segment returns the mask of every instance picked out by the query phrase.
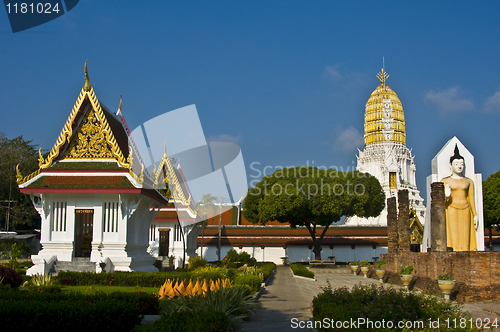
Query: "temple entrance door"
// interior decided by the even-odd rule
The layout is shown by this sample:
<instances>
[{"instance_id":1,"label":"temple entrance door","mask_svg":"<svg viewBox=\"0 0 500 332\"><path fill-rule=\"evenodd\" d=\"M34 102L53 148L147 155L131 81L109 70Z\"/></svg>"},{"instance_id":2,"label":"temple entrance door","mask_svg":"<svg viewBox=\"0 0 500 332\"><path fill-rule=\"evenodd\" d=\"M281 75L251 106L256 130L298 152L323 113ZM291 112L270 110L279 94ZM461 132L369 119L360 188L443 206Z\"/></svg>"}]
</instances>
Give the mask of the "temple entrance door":
<instances>
[{"instance_id":1,"label":"temple entrance door","mask_svg":"<svg viewBox=\"0 0 500 332\"><path fill-rule=\"evenodd\" d=\"M93 219L94 209L75 209L75 226L74 249L74 257L90 257L91 250L91 246L93 231Z\"/></svg>"},{"instance_id":2,"label":"temple entrance door","mask_svg":"<svg viewBox=\"0 0 500 332\"><path fill-rule=\"evenodd\" d=\"M161 256L167 257L168 256L169 246L169 233L170 229L159 229L159 251L158 255Z\"/></svg>"}]
</instances>

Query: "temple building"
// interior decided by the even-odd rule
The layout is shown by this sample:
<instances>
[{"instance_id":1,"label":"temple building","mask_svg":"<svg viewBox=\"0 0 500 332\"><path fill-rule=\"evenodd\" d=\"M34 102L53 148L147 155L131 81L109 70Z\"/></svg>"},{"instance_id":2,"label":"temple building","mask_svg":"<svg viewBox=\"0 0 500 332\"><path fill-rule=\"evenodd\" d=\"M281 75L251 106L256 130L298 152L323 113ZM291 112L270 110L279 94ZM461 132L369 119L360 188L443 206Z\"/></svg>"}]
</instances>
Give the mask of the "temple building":
<instances>
[{"instance_id":1,"label":"temple building","mask_svg":"<svg viewBox=\"0 0 500 332\"><path fill-rule=\"evenodd\" d=\"M159 253L165 256L174 255L176 260L187 260L186 253L191 252L194 256L197 235L196 214L187 189L182 187L178 178L181 174L174 169L166 153L152 173L145 168L121 111L121 99L117 113L112 112L98 100L89 79L85 62L85 83L63 128L54 146L45 158L39 150L39 169L24 177L17 166L17 182L22 193L28 194L41 217L41 240L42 250L31 258L35 265L28 270L29 275L44 274L60 270L115 271L157 271L153 264ZM174 215L167 218L161 217L153 222L163 211L173 211ZM176 214L187 212L187 217L180 220ZM176 209L169 198L177 202L180 207ZM153 256L149 251L156 248L160 250ZM155 242L161 245L151 247Z\"/></svg>"},{"instance_id":2,"label":"temple building","mask_svg":"<svg viewBox=\"0 0 500 332\"><path fill-rule=\"evenodd\" d=\"M409 197L410 205L419 221L425 221L425 207L416 184L416 167L412 153L406 146L406 134L404 114L402 104L397 95L385 82L389 76L383 69L377 76L381 83L372 93L366 103L364 133L365 146L363 151L359 151L357 158L357 171L369 173L377 178L382 186L387 198L392 197L397 197L397 191L405 189L409 190ZM386 207L378 217L368 218L360 218L356 216L345 219L344 226L387 226L387 209Z\"/></svg>"}]
</instances>

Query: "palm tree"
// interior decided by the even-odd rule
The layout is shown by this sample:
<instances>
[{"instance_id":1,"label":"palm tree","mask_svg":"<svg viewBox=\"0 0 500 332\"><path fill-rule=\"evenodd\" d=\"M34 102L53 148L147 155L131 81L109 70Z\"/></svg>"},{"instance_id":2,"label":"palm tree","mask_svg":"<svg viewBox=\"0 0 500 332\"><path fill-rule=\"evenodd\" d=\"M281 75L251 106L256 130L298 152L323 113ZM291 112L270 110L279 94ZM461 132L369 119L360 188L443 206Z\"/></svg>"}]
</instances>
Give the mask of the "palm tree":
<instances>
[{"instance_id":1,"label":"palm tree","mask_svg":"<svg viewBox=\"0 0 500 332\"><path fill-rule=\"evenodd\" d=\"M199 202L195 204L196 209L201 216L203 221L202 222L202 228L201 251L201 257L203 257L203 252L204 232L205 226L207 223L209 216L209 210L212 210L212 216L216 215L215 214L216 205L217 197L210 194L204 194Z\"/></svg>"}]
</instances>

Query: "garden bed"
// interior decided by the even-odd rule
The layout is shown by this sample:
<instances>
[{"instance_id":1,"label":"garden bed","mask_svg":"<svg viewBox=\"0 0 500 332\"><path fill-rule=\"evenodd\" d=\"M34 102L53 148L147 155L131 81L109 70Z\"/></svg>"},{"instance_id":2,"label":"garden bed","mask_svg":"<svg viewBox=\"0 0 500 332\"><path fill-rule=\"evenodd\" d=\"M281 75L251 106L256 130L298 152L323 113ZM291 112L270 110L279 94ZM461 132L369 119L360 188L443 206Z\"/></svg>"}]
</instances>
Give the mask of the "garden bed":
<instances>
[{"instance_id":1,"label":"garden bed","mask_svg":"<svg viewBox=\"0 0 500 332\"><path fill-rule=\"evenodd\" d=\"M461 329L458 323L455 327L454 322L465 322L465 326L470 322L467 314L461 311L461 306L453 302L445 302L434 296L419 294L402 289L396 290L392 287L386 288L382 286L368 285L357 285L350 289L346 287L332 289L328 284L313 300L313 316L315 321L320 323L315 326L318 331L335 331L335 322L358 322L355 331L449 331L451 327L455 331L480 331L469 326ZM365 323L359 325L360 321Z\"/></svg>"},{"instance_id":2,"label":"garden bed","mask_svg":"<svg viewBox=\"0 0 500 332\"><path fill-rule=\"evenodd\" d=\"M313 281L314 279L314 273L308 269L304 265L296 264L290 264L289 266L294 276L298 276L312 279Z\"/></svg>"}]
</instances>

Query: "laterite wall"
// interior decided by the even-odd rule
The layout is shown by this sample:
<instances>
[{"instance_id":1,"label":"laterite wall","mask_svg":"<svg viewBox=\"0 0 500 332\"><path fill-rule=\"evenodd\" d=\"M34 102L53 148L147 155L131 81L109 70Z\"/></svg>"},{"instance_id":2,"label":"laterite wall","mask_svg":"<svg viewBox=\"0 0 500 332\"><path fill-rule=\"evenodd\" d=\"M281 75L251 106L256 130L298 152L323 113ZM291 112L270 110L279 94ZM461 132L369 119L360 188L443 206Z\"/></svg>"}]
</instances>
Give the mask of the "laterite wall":
<instances>
[{"instance_id":1,"label":"laterite wall","mask_svg":"<svg viewBox=\"0 0 500 332\"><path fill-rule=\"evenodd\" d=\"M386 270L386 275L385 279L396 284L401 283L397 270L401 264L406 265L412 265L417 271L411 285L422 290L437 294L441 294L437 281L438 276L451 273L456 281L455 287L450 298L460 302L491 301L500 301L500 253L495 251L484 252L472 251L470 252L431 252L423 253L407 252L396 254L382 254L382 259L387 259Z\"/></svg>"}]
</instances>

